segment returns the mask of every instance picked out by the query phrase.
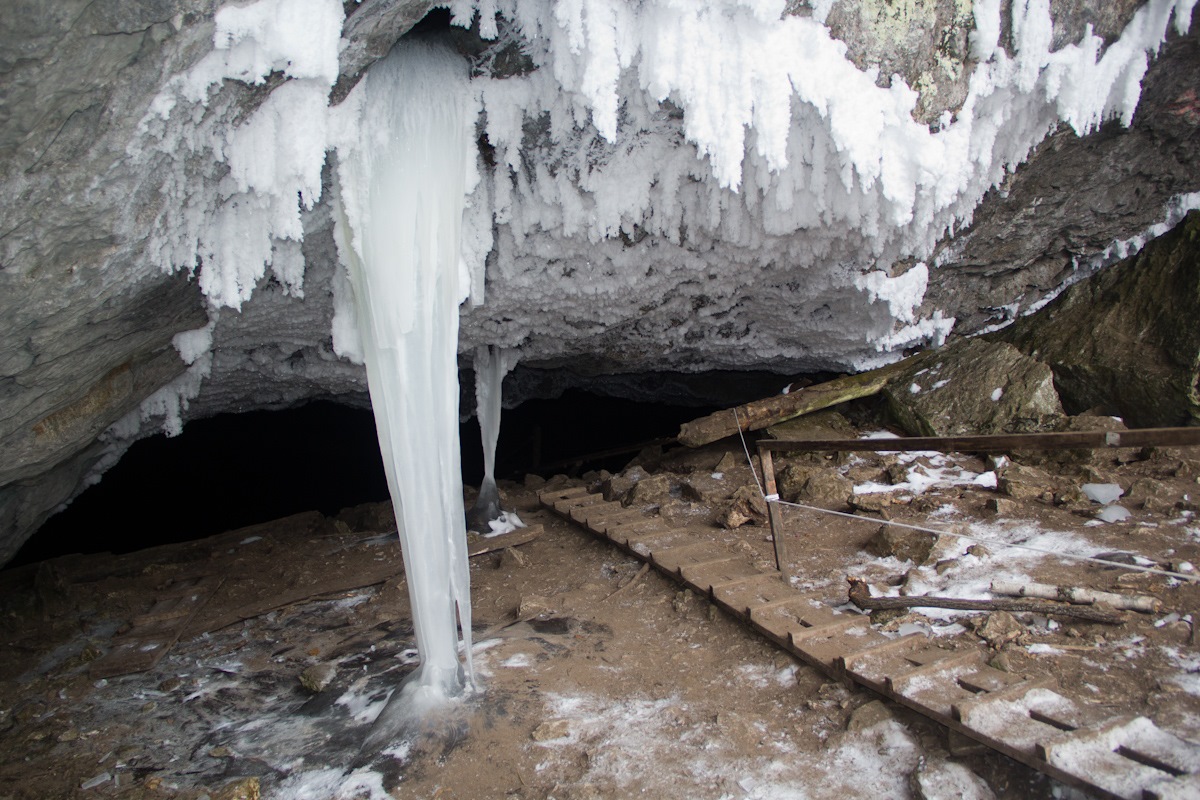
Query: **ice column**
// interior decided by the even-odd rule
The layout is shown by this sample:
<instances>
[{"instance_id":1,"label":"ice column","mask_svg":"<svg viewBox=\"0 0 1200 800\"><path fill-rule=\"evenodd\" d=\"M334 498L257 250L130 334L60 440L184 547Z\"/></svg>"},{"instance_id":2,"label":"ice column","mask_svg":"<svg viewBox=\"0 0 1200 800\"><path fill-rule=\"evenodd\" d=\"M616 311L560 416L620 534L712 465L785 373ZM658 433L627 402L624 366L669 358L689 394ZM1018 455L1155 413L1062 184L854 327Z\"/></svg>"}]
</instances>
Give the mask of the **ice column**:
<instances>
[{"instance_id":1,"label":"ice column","mask_svg":"<svg viewBox=\"0 0 1200 800\"><path fill-rule=\"evenodd\" d=\"M501 422L502 404L502 385L504 377L516 363L515 352L491 346L476 347L475 362L477 416L480 427L484 459L484 477L480 487L478 500L468 516L471 529L487 534L490 530L489 523L501 519L503 512L500 506L498 491L494 476L495 456ZM514 513L512 522L519 523Z\"/></svg>"},{"instance_id":2,"label":"ice column","mask_svg":"<svg viewBox=\"0 0 1200 800\"><path fill-rule=\"evenodd\" d=\"M371 69L354 99L360 110L348 142L339 147L339 185L344 227L341 253L350 274L378 436L401 540L420 663L376 723L394 734L408 718L417 718L472 682L469 588L459 444L458 309L461 299L459 256L468 145L465 112L468 90L465 63L448 51L420 41L405 43ZM465 646L465 675L458 654L460 623Z\"/></svg>"}]
</instances>

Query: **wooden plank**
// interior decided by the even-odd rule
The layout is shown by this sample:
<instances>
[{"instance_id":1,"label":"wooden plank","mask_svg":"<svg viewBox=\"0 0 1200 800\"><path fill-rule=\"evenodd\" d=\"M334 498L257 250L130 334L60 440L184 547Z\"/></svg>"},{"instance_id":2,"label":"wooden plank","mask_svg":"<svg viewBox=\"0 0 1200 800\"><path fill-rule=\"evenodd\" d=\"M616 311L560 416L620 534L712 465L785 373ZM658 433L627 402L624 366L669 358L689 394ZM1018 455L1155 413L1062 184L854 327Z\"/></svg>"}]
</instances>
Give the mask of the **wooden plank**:
<instances>
[{"instance_id":1,"label":"wooden plank","mask_svg":"<svg viewBox=\"0 0 1200 800\"><path fill-rule=\"evenodd\" d=\"M544 490L538 493L539 502L548 507L553 508L556 502L577 497L582 497L590 494L586 486L578 486L565 489Z\"/></svg>"},{"instance_id":2,"label":"wooden plank","mask_svg":"<svg viewBox=\"0 0 1200 800\"><path fill-rule=\"evenodd\" d=\"M963 675L969 673L977 667L977 663L955 657L951 657L915 669L911 672L902 676L889 676L888 685L889 691L904 704L948 726L954 726L953 710L955 705L967 702L974 698L975 693L964 687L960 680Z\"/></svg>"},{"instance_id":3,"label":"wooden plank","mask_svg":"<svg viewBox=\"0 0 1200 800\"><path fill-rule=\"evenodd\" d=\"M725 547L709 542L663 548L652 548L650 556L651 560L658 568L669 573L678 573L683 566L709 564L742 558Z\"/></svg>"},{"instance_id":4,"label":"wooden plank","mask_svg":"<svg viewBox=\"0 0 1200 800\"><path fill-rule=\"evenodd\" d=\"M1128 726L1136 723L1124 718L1119 725L1109 726L1102 730L1083 730L1066 735L1051 744L1039 745L1039 751L1050 765L1090 786L1098 788L1113 796L1135 800L1142 797L1144 787L1166 782L1180 774L1176 771L1167 771L1127 756L1119 748L1118 743L1126 733ZM1154 727L1148 719L1141 716L1138 720Z\"/></svg>"},{"instance_id":5,"label":"wooden plank","mask_svg":"<svg viewBox=\"0 0 1200 800\"><path fill-rule=\"evenodd\" d=\"M855 451L888 452L932 451L945 452L1008 452L1014 450L1098 449L1120 447L1179 447L1200 445L1200 427L1145 428L1115 432L1095 431L928 437L908 437L892 439L788 440L763 440L758 443L760 451L827 451L848 452Z\"/></svg>"},{"instance_id":6,"label":"wooden plank","mask_svg":"<svg viewBox=\"0 0 1200 800\"><path fill-rule=\"evenodd\" d=\"M1142 787L1165 782L1182 775L1200 773L1200 747L1159 728L1147 717L1131 715L1114 719L1105 724L1072 731L1038 744L1039 755L1052 765L1082 780L1122 797L1140 797Z\"/></svg>"},{"instance_id":7,"label":"wooden plank","mask_svg":"<svg viewBox=\"0 0 1200 800\"><path fill-rule=\"evenodd\" d=\"M957 682L965 689L975 694L994 693L1025 680L1024 676L1014 673L1001 671L985 665L980 665L977 669L971 672L965 673L957 678Z\"/></svg>"},{"instance_id":8,"label":"wooden plank","mask_svg":"<svg viewBox=\"0 0 1200 800\"><path fill-rule=\"evenodd\" d=\"M976 649L953 651L937 648L937 653L930 653L930 658L907 670L902 668L888 673L884 678L887 691L897 694L906 694L909 688L934 679L941 680L948 680L953 670L977 665L982 657ZM905 657L911 663L912 659ZM946 712L950 712L949 705Z\"/></svg>"},{"instance_id":9,"label":"wooden plank","mask_svg":"<svg viewBox=\"0 0 1200 800\"><path fill-rule=\"evenodd\" d=\"M582 524L586 527L591 520L611 515L627 510L618 502L605 501L593 504L580 505L573 507L569 510L569 516L571 520Z\"/></svg>"},{"instance_id":10,"label":"wooden plank","mask_svg":"<svg viewBox=\"0 0 1200 800\"><path fill-rule=\"evenodd\" d=\"M756 567L743 559L724 561L714 564L699 566L686 565L681 568L681 578L694 589L706 595L711 596L714 586L725 584L734 585L747 580L758 580L765 576L779 579L779 573L764 573Z\"/></svg>"},{"instance_id":11,"label":"wooden plank","mask_svg":"<svg viewBox=\"0 0 1200 800\"><path fill-rule=\"evenodd\" d=\"M468 557L472 558L480 555L509 547L514 547L531 542L543 533L544 527L540 524L533 524L507 533L489 537L481 536L472 544L468 545Z\"/></svg>"},{"instance_id":12,"label":"wooden plank","mask_svg":"<svg viewBox=\"0 0 1200 800\"><path fill-rule=\"evenodd\" d=\"M588 516L585 525L590 530L600 535L608 536L610 530L618 526L636 522L647 521L647 517L640 511L621 507L620 510L605 514L597 512Z\"/></svg>"},{"instance_id":13,"label":"wooden plank","mask_svg":"<svg viewBox=\"0 0 1200 800\"><path fill-rule=\"evenodd\" d=\"M1193 773L1155 784L1143 790L1143 797L1147 800L1194 800L1200 796L1200 774Z\"/></svg>"},{"instance_id":14,"label":"wooden plank","mask_svg":"<svg viewBox=\"0 0 1200 800\"><path fill-rule=\"evenodd\" d=\"M840 630L856 623L869 623L869 619L863 616L837 613L826 606L816 604L809 598L802 595L796 595L782 602L759 605L749 609L751 624L786 647L791 646L790 635L794 633L798 642L814 629L835 626Z\"/></svg>"},{"instance_id":15,"label":"wooden plank","mask_svg":"<svg viewBox=\"0 0 1200 800\"><path fill-rule=\"evenodd\" d=\"M554 502L553 509L558 513L569 518L571 510L581 506L594 505L607 502L602 494L597 493L560 499Z\"/></svg>"},{"instance_id":16,"label":"wooden plank","mask_svg":"<svg viewBox=\"0 0 1200 800\"><path fill-rule=\"evenodd\" d=\"M802 599L801 595L783 580L780 573L764 573L765 576L775 576L774 579L766 579L713 587L712 592L715 601L735 614L749 618L754 608L764 609L772 605L790 602Z\"/></svg>"},{"instance_id":17,"label":"wooden plank","mask_svg":"<svg viewBox=\"0 0 1200 800\"><path fill-rule=\"evenodd\" d=\"M639 537L651 535L656 532L663 533L674 529L664 528L662 519L644 518L640 521L619 524L606 528L606 537L611 541L621 547L628 548L633 547L630 543Z\"/></svg>"},{"instance_id":18,"label":"wooden plank","mask_svg":"<svg viewBox=\"0 0 1200 800\"><path fill-rule=\"evenodd\" d=\"M803 660L821 668L834 677L843 677L842 666L844 657L849 654L878 646L889 641L884 635L872 629L869 618L849 619L800 631L792 631L789 635L789 650Z\"/></svg>"},{"instance_id":19,"label":"wooden plank","mask_svg":"<svg viewBox=\"0 0 1200 800\"><path fill-rule=\"evenodd\" d=\"M649 559L654 551L707 542L698 538L694 532L686 528L666 528L658 527L648 529L630 536L627 540L626 546L637 555L645 559Z\"/></svg>"}]
</instances>

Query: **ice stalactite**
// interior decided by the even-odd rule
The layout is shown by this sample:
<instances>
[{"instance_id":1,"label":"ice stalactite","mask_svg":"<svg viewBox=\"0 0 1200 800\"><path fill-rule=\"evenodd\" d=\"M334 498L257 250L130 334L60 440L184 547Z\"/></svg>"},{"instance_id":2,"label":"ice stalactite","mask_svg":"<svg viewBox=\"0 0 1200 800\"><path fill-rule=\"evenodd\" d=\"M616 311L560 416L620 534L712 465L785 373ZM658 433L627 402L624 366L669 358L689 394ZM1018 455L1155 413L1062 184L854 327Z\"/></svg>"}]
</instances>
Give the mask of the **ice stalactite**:
<instances>
[{"instance_id":1,"label":"ice stalactite","mask_svg":"<svg viewBox=\"0 0 1200 800\"><path fill-rule=\"evenodd\" d=\"M450 52L419 41L404 44L373 69L347 102L338 165L342 218L341 252L351 277L358 327L382 454L402 545L420 664L385 708L364 748L383 746L407 726L471 685L469 583L459 448L458 308L464 297L460 268L460 241L470 140L467 120L468 88L465 63ZM466 657L465 671L458 658L460 625Z\"/></svg>"},{"instance_id":2,"label":"ice stalactite","mask_svg":"<svg viewBox=\"0 0 1200 800\"><path fill-rule=\"evenodd\" d=\"M495 476L495 458L501 422L503 378L516 364L516 352L491 346L481 346L476 349L475 360L477 417L480 426L484 460L484 476L476 503L467 516L470 529L485 534L504 532L524 525L515 513L502 511Z\"/></svg>"}]
</instances>

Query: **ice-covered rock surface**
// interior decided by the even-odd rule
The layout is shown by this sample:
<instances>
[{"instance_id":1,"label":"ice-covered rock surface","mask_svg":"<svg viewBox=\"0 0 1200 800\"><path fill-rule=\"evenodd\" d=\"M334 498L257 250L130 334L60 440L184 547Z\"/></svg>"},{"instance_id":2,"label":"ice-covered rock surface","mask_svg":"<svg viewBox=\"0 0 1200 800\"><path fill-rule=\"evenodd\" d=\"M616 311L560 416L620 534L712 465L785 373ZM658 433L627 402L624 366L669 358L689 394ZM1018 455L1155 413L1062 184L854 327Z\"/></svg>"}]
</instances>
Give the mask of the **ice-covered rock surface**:
<instances>
[{"instance_id":1,"label":"ice-covered rock surface","mask_svg":"<svg viewBox=\"0 0 1200 800\"><path fill-rule=\"evenodd\" d=\"M472 288L462 319L461 353L485 344L517 349L525 366L589 376L662 370L862 368L896 358L903 351L1007 321L1128 248L1196 191L1199 56L1189 29L1195 1L912 3L839 2L458 0L450 4L462 48L475 59L476 179L464 225L464 274ZM267 0L225 7L205 0L157 0L136 5L60 0L33 11L12 3L0 10L0 86L5 94L0 145L0 443L11 456L0 484L0 559L136 436L222 410L283 405L322 395L364 402L365 387L332 238L328 149L337 124L329 109L346 101L362 72L431 8L431 2Z\"/></svg>"}]
</instances>

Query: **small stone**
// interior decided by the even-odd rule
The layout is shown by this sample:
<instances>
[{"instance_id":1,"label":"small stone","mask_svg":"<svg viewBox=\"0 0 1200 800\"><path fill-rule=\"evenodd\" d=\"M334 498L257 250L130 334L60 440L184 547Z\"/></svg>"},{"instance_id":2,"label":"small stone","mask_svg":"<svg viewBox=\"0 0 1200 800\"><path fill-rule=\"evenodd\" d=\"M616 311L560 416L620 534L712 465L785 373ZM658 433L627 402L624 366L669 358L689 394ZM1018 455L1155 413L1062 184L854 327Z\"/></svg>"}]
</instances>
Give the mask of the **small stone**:
<instances>
[{"instance_id":1,"label":"small stone","mask_svg":"<svg viewBox=\"0 0 1200 800\"><path fill-rule=\"evenodd\" d=\"M260 785L258 777L245 777L236 779L225 784L212 794L213 800L260 800Z\"/></svg>"},{"instance_id":2,"label":"small stone","mask_svg":"<svg viewBox=\"0 0 1200 800\"><path fill-rule=\"evenodd\" d=\"M69 728L57 736L57 742L69 742L77 740L80 735L78 730L74 728Z\"/></svg>"},{"instance_id":3,"label":"small stone","mask_svg":"<svg viewBox=\"0 0 1200 800\"><path fill-rule=\"evenodd\" d=\"M853 732L859 732L893 719L894 715L881 700L873 700L851 711L847 724L847 730Z\"/></svg>"},{"instance_id":4,"label":"small stone","mask_svg":"<svg viewBox=\"0 0 1200 800\"><path fill-rule=\"evenodd\" d=\"M767 505L756 487L742 486L735 491L726 509L719 517L719 521L722 526L729 529L736 528L746 524L765 524L767 517Z\"/></svg>"},{"instance_id":5,"label":"small stone","mask_svg":"<svg viewBox=\"0 0 1200 800\"><path fill-rule=\"evenodd\" d=\"M1011 661L1007 653L998 653L988 661L988 665L994 669L1004 672L1011 673L1013 672Z\"/></svg>"},{"instance_id":6,"label":"small stone","mask_svg":"<svg viewBox=\"0 0 1200 800\"><path fill-rule=\"evenodd\" d=\"M332 664L324 663L308 667L299 675L299 680L303 687L313 693L319 693L329 686L336 675L336 669Z\"/></svg>"},{"instance_id":7,"label":"small stone","mask_svg":"<svg viewBox=\"0 0 1200 800\"><path fill-rule=\"evenodd\" d=\"M957 559L944 559L937 562L935 566L935 570L940 576L958 564Z\"/></svg>"},{"instance_id":8,"label":"small stone","mask_svg":"<svg viewBox=\"0 0 1200 800\"><path fill-rule=\"evenodd\" d=\"M529 558L514 547L507 547L501 552L499 568L504 569L510 569L524 567L529 564Z\"/></svg>"},{"instance_id":9,"label":"small stone","mask_svg":"<svg viewBox=\"0 0 1200 800\"><path fill-rule=\"evenodd\" d=\"M991 552L985 545L979 544L974 544L967 548L966 553L982 560L991 556Z\"/></svg>"},{"instance_id":10,"label":"small stone","mask_svg":"<svg viewBox=\"0 0 1200 800\"><path fill-rule=\"evenodd\" d=\"M890 506L892 505L891 496L886 493L853 494L849 500L850 507L857 512L862 512L879 514L888 519Z\"/></svg>"},{"instance_id":11,"label":"small stone","mask_svg":"<svg viewBox=\"0 0 1200 800\"><path fill-rule=\"evenodd\" d=\"M534 729L531 735L533 740L539 742L544 742L569 736L570 732L569 721L565 719L557 719L544 722Z\"/></svg>"},{"instance_id":12,"label":"small stone","mask_svg":"<svg viewBox=\"0 0 1200 800\"><path fill-rule=\"evenodd\" d=\"M528 619L553 612L552 604L547 598L536 595L529 595L521 597L518 607L518 617L521 619Z\"/></svg>"},{"instance_id":13,"label":"small stone","mask_svg":"<svg viewBox=\"0 0 1200 800\"><path fill-rule=\"evenodd\" d=\"M977 623L976 634L986 641L992 649L999 650L1011 643L1017 642L1028 635L1024 626L1010 613L1006 611L996 611L988 614L982 623Z\"/></svg>"},{"instance_id":14,"label":"small stone","mask_svg":"<svg viewBox=\"0 0 1200 800\"><path fill-rule=\"evenodd\" d=\"M746 466L745 457L743 454L730 451L724 453L716 465L713 467L712 472L727 474L730 473L740 466Z\"/></svg>"},{"instance_id":15,"label":"small stone","mask_svg":"<svg viewBox=\"0 0 1200 800\"><path fill-rule=\"evenodd\" d=\"M1053 496L1053 491L1049 488L1052 481L1048 474L1038 468L1014 464L1007 468L998 482L998 489L1000 493L1016 500L1026 500L1041 499L1048 491Z\"/></svg>"},{"instance_id":16,"label":"small stone","mask_svg":"<svg viewBox=\"0 0 1200 800\"><path fill-rule=\"evenodd\" d=\"M177 677L172 677L164 680L158 684L158 690L167 693L172 692L179 688L183 685L183 681Z\"/></svg>"},{"instance_id":17,"label":"small stone","mask_svg":"<svg viewBox=\"0 0 1200 800\"><path fill-rule=\"evenodd\" d=\"M527 489L536 490L544 487L546 483L546 479L536 474L529 473L524 476L523 484Z\"/></svg>"},{"instance_id":18,"label":"small stone","mask_svg":"<svg viewBox=\"0 0 1200 800\"><path fill-rule=\"evenodd\" d=\"M211 748L208 752L208 756L215 758L229 758L234 755L233 751L227 746L219 746Z\"/></svg>"},{"instance_id":19,"label":"small stone","mask_svg":"<svg viewBox=\"0 0 1200 800\"><path fill-rule=\"evenodd\" d=\"M998 517L1008 517L1013 516L1016 511L1016 504L1007 498L988 498L988 503L983 507L989 513Z\"/></svg>"}]
</instances>

